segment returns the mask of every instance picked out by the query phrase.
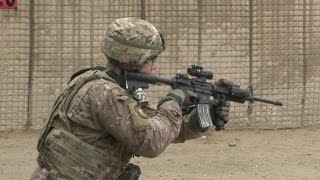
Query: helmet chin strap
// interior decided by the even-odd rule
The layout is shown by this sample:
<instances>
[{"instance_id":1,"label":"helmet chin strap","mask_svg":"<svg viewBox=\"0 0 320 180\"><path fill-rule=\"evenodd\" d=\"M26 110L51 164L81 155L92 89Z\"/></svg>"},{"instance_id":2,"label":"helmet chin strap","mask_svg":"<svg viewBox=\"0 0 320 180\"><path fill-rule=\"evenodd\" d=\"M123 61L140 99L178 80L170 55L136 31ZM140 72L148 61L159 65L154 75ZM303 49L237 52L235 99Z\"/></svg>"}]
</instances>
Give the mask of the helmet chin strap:
<instances>
[{"instance_id":1,"label":"helmet chin strap","mask_svg":"<svg viewBox=\"0 0 320 180\"><path fill-rule=\"evenodd\" d=\"M119 73L120 75L122 69L132 72L140 72L138 71L142 68L141 67L134 65L126 63L121 63L121 61L119 60L114 59L110 57L107 57L108 62L110 62L107 64L110 64L119 76Z\"/></svg>"},{"instance_id":2,"label":"helmet chin strap","mask_svg":"<svg viewBox=\"0 0 320 180\"><path fill-rule=\"evenodd\" d=\"M108 63L112 65L107 66L106 73L115 80L116 80L119 85L124 89L126 89L131 95L132 93L132 92L130 88L128 86L127 77L127 73L128 71L133 72L138 72L137 68L132 68L132 65L128 64L120 63L118 64Z\"/></svg>"},{"instance_id":3,"label":"helmet chin strap","mask_svg":"<svg viewBox=\"0 0 320 180\"><path fill-rule=\"evenodd\" d=\"M138 71L138 68L134 66L128 64L124 64L122 67L122 69L124 69L128 71Z\"/></svg>"}]
</instances>

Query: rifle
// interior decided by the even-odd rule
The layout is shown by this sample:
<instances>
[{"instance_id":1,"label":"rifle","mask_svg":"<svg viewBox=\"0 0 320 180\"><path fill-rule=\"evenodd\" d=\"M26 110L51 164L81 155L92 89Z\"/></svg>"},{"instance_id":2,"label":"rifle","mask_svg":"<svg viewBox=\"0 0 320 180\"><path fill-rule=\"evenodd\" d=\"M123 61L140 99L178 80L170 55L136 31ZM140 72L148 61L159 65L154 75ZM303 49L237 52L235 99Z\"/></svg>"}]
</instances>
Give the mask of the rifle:
<instances>
[{"instance_id":1,"label":"rifle","mask_svg":"<svg viewBox=\"0 0 320 180\"><path fill-rule=\"evenodd\" d=\"M187 69L187 74L178 74L173 78L169 79L158 77L160 76L133 72L125 72L121 75L126 78L123 78L125 85L127 91L132 92L140 88L146 89L149 88L149 84L155 84L159 85L163 84L171 86L174 89L179 88L185 91L191 91L197 94L197 100L196 105L199 122L201 128L205 128L213 126L213 124L210 113L210 97L212 96L215 98L220 95L225 95L226 100L242 104L248 101L251 103L257 101L278 106L283 106L282 102L276 101L255 97L253 95L253 89L251 85L246 89L239 88L240 86L225 80L221 80L214 83L206 82L207 79L213 79L213 73L209 71L204 71L202 66L197 65L193 65ZM217 130L223 129L224 123L218 120L215 125ZM188 78L190 77L187 75L194 76L194 78Z\"/></svg>"}]
</instances>

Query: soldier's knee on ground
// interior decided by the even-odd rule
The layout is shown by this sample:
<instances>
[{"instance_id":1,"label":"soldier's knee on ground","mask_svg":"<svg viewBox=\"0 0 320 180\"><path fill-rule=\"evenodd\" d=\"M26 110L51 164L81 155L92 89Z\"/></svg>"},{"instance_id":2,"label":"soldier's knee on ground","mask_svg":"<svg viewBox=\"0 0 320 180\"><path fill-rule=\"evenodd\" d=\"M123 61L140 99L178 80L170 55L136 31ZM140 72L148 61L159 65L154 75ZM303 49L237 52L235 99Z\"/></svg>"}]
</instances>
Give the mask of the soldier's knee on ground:
<instances>
[{"instance_id":1,"label":"soldier's knee on ground","mask_svg":"<svg viewBox=\"0 0 320 180\"><path fill-rule=\"evenodd\" d=\"M38 169L37 167L31 176L30 180L49 180L49 171L48 173L47 169L38 167Z\"/></svg>"}]
</instances>

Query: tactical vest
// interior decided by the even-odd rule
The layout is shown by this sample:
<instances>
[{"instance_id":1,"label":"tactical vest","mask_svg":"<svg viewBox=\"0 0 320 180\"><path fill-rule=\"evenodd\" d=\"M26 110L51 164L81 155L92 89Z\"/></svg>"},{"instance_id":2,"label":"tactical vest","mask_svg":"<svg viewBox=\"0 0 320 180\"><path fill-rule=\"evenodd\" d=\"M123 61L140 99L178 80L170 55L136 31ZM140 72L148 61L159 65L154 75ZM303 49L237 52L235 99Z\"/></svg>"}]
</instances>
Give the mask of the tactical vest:
<instances>
[{"instance_id":1,"label":"tactical vest","mask_svg":"<svg viewBox=\"0 0 320 180\"><path fill-rule=\"evenodd\" d=\"M119 162L120 160L114 157L110 156L108 151L99 149L83 141L75 136L71 132L70 123L67 116L67 110L73 98L80 88L86 83L92 80L99 79L101 78L113 82L116 86L116 82L103 71L95 70L88 70L69 82L67 87L61 95L57 99L45 122L45 127L42 129L40 138L37 145L37 148L39 152L38 160L40 166L46 167L50 172L50 178L54 180L59 179L77 179L81 180L98 179L113 179L119 176L121 172L119 169L119 164L123 167L126 162Z\"/></svg>"}]
</instances>

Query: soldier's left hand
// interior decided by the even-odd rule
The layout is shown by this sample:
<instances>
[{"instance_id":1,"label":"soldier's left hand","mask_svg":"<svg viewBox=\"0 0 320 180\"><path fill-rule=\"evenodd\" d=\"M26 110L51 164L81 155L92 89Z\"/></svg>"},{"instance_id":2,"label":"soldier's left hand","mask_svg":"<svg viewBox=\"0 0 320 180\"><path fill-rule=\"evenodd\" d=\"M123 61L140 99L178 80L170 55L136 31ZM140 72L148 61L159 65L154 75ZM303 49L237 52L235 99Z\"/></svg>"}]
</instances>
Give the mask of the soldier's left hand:
<instances>
[{"instance_id":1,"label":"soldier's left hand","mask_svg":"<svg viewBox=\"0 0 320 180\"><path fill-rule=\"evenodd\" d=\"M229 120L230 106L230 101L228 101L224 95L220 94L213 100L212 99L211 115L213 123L216 127L217 130L224 129L224 124L227 124Z\"/></svg>"}]
</instances>

